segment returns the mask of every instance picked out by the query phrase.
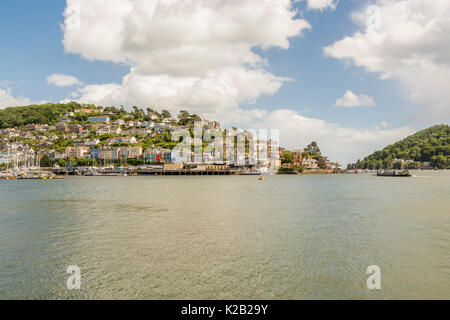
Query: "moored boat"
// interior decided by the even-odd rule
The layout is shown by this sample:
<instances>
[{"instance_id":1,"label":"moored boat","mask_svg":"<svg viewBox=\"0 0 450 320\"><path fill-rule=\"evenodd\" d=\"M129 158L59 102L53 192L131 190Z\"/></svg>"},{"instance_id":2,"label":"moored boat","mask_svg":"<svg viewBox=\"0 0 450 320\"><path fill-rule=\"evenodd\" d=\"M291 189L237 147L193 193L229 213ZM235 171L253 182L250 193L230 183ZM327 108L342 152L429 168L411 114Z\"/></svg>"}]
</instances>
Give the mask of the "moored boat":
<instances>
[{"instance_id":1,"label":"moored boat","mask_svg":"<svg viewBox=\"0 0 450 320\"><path fill-rule=\"evenodd\" d=\"M246 172L241 172L240 175L253 176L257 176L261 175L261 172L259 171L244 171Z\"/></svg>"},{"instance_id":2,"label":"moored boat","mask_svg":"<svg viewBox=\"0 0 450 320\"><path fill-rule=\"evenodd\" d=\"M377 172L377 176L382 177L412 177L408 170L378 170Z\"/></svg>"}]
</instances>

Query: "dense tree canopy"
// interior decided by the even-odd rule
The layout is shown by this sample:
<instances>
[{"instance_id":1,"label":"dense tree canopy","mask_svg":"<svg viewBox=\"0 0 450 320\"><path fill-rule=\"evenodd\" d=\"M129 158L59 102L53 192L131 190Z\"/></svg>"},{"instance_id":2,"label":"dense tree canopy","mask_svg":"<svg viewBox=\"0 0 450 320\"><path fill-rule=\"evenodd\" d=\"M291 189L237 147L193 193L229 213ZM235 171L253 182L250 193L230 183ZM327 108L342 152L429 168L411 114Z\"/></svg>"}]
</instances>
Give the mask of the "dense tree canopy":
<instances>
[{"instance_id":1,"label":"dense tree canopy","mask_svg":"<svg viewBox=\"0 0 450 320\"><path fill-rule=\"evenodd\" d=\"M390 168L394 166L398 168L399 164L392 160L397 159L410 160L416 163L411 164L412 167L417 166L417 163L424 162L429 162L434 166L440 168L445 168L450 166L450 126L446 125L437 125L421 131L381 150L376 152L357 163L357 167L361 169L369 169Z\"/></svg>"},{"instance_id":2,"label":"dense tree canopy","mask_svg":"<svg viewBox=\"0 0 450 320\"><path fill-rule=\"evenodd\" d=\"M32 105L24 107L11 107L0 110L0 128L19 127L24 125L36 123L37 124L54 124L60 119L63 114L82 108L80 104L73 102L66 104L54 104L50 103L41 105Z\"/></svg>"},{"instance_id":3,"label":"dense tree canopy","mask_svg":"<svg viewBox=\"0 0 450 320\"><path fill-rule=\"evenodd\" d=\"M161 114L164 119L169 118L173 117L172 116L171 113L167 110L162 110L162 113Z\"/></svg>"},{"instance_id":4,"label":"dense tree canopy","mask_svg":"<svg viewBox=\"0 0 450 320\"><path fill-rule=\"evenodd\" d=\"M313 141L312 143L307 146L304 150L304 153L316 159L318 159L322 157L322 155L319 147L317 143L318 142Z\"/></svg>"}]
</instances>

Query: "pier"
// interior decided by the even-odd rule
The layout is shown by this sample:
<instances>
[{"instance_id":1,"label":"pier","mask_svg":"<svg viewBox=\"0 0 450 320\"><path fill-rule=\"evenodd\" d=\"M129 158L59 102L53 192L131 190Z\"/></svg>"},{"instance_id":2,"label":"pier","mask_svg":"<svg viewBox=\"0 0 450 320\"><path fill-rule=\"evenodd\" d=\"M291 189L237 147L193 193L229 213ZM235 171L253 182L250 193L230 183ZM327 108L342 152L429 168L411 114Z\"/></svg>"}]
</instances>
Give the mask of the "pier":
<instances>
[{"instance_id":1,"label":"pier","mask_svg":"<svg viewBox=\"0 0 450 320\"><path fill-rule=\"evenodd\" d=\"M119 176L123 175L132 176L222 176L239 175L243 173L242 170L225 169L223 170L201 170L189 169L167 170L160 168L127 167L101 168L94 170L89 167L78 167L73 169L63 168L45 168L44 171L51 171L54 175L61 176L70 175L77 176L84 176L88 175L93 176Z\"/></svg>"}]
</instances>

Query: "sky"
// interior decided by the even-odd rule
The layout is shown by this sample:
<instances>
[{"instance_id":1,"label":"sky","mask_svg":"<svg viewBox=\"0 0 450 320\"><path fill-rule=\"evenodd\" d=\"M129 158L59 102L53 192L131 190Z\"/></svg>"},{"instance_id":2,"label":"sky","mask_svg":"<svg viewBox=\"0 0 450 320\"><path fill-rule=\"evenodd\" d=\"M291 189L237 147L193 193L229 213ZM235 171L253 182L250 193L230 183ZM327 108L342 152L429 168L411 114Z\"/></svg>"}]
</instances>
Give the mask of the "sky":
<instances>
[{"instance_id":1,"label":"sky","mask_svg":"<svg viewBox=\"0 0 450 320\"><path fill-rule=\"evenodd\" d=\"M314 139L330 159L344 163L352 162L430 125L448 123L450 118L450 54L450 1L446 0L302 0L53 0L6 0L0 2L0 108L38 103L76 101L104 106L147 107L170 110L175 114L182 108L211 120L219 120L224 127L235 126L244 129L279 129L281 146L302 149Z\"/></svg>"}]
</instances>

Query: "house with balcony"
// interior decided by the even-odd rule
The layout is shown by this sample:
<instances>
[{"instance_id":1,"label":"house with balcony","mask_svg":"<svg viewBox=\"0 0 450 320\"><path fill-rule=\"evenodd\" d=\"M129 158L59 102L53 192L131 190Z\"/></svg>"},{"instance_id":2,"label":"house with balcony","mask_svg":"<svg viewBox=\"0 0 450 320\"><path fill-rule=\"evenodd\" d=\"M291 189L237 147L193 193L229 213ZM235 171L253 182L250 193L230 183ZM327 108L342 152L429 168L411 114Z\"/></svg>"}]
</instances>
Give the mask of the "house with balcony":
<instances>
[{"instance_id":1,"label":"house with balcony","mask_svg":"<svg viewBox=\"0 0 450 320\"><path fill-rule=\"evenodd\" d=\"M314 159L308 156L303 159L302 164L303 167L309 169L316 169L318 168L318 164L317 160Z\"/></svg>"}]
</instances>

